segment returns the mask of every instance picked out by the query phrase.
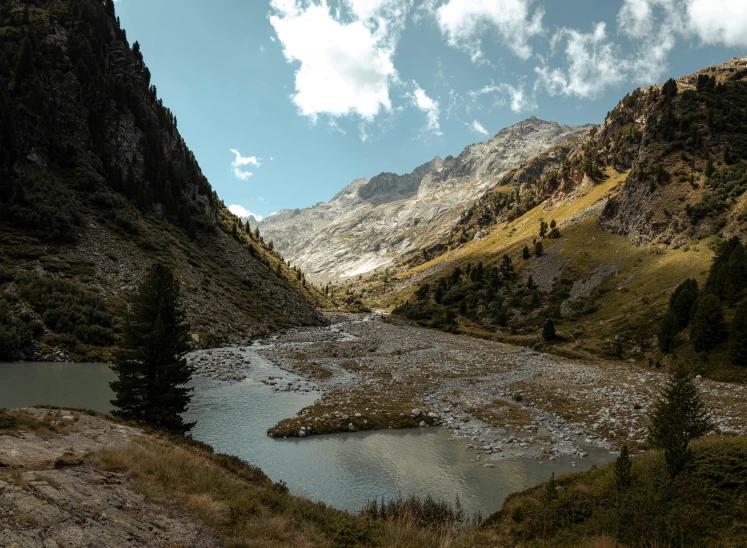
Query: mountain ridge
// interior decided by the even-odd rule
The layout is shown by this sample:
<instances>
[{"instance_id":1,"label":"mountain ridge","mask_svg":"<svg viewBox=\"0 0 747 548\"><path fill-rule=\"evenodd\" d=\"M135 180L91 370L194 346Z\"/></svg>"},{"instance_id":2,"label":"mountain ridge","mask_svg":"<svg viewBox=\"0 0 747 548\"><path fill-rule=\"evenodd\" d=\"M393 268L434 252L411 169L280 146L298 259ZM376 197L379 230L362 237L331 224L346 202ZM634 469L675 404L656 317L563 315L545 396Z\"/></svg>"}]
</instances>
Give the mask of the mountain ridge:
<instances>
[{"instance_id":1,"label":"mountain ridge","mask_svg":"<svg viewBox=\"0 0 747 548\"><path fill-rule=\"evenodd\" d=\"M328 282L356 276L395 262L400 258L418 250L422 242L457 218L490 184L491 179L517 167L549 146L584 132L591 126L564 126L532 117L500 131L488 141L469 145L458 156L436 157L406 174L381 173L369 179L357 179L337 193L331 200L308 208L281 211L257 223L261 232L290 262L299 266L315 281Z\"/></svg>"}]
</instances>

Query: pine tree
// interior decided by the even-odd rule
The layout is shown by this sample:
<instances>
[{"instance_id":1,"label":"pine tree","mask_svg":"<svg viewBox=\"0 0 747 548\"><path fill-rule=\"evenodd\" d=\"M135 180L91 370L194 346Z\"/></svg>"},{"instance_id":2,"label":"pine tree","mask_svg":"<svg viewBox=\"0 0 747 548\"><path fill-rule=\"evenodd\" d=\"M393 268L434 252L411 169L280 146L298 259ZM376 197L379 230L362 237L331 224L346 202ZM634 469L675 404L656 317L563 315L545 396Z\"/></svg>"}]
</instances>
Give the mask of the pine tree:
<instances>
[{"instance_id":1,"label":"pine tree","mask_svg":"<svg viewBox=\"0 0 747 548\"><path fill-rule=\"evenodd\" d=\"M699 290L697 281L693 279L687 279L677 287L670 298L669 307L670 312L675 316L677 333L689 325L693 307L699 295Z\"/></svg>"},{"instance_id":2,"label":"pine tree","mask_svg":"<svg viewBox=\"0 0 747 548\"><path fill-rule=\"evenodd\" d=\"M25 37L21 45L21 49L19 55L14 74L16 81L21 82L33 74L34 70L34 58L32 45L29 38Z\"/></svg>"},{"instance_id":3,"label":"pine tree","mask_svg":"<svg viewBox=\"0 0 747 548\"><path fill-rule=\"evenodd\" d=\"M670 78L662 87L662 93L664 97L669 98L676 97L678 89L676 81Z\"/></svg>"},{"instance_id":4,"label":"pine tree","mask_svg":"<svg viewBox=\"0 0 747 548\"><path fill-rule=\"evenodd\" d=\"M550 223L549 228L552 229L556 228L557 225L555 220L553 218Z\"/></svg>"},{"instance_id":5,"label":"pine tree","mask_svg":"<svg viewBox=\"0 0 747 548\"><path fill-rule=\"evenodd\" d=\"M747 365L747 300L737 308L730 327L729 340L729 350L731 363L744 366Z\"/></svg>"},{"instance_id":6,"label":"pine tree","mask_svg":"<svg viewBox=\"0 0 747 548\"><path fill-rule=\"evenodd\" d=\"M543 253L543 245L541 241L537 241L535 244L535 256L537 257L541 257Z\"/></svg>"},{"instance_id":7,"label":"pine tree","mask_svg":"<svg viewBox=\"0 0 747 548\"><path fill-rule=\"evenodd\" d=\"M542 338L546 341L553 341L556 337L556 333L554 323L551 319L548 318L544 325L542 333Z\"/></svg>"},{"instance_id":8,"label":"pine tree","mask_svg":"<svg viewBox=\"0 0 747 548\"><path fill-rule=\"evenodd\" d=\"M690 330L690 337L693 343L695 350L699 352L710 350L719 344L723 339L725 331L722 307L719 299L716 295L710 294L706 294L698 300L697 310L696 310Z\"/></svg>"},{"instance_id":9,"label":"pine tree","mask_svg":"<svg viewBox=\"0 0 747 548\"><path fill-rule=\"evenodd\" d=\"M675 337L678 332L677 327L677 321L674 314L671 312L667 312L662 319L658 336L658 345L660 350L665 353L669 353L673 351L675 346Z\"/></svg>"},{"instance_id":10,"label":"pine tree","mask_svg":"<svg viewBox=\"0 0 747 548\"><path fill-rule=\"evenodd\" d=\"M499 269L505 280L506 279L512 279L514 275L513 263L509 256L504 254L504 255L500 262Z\"/></svg>"},{"instance_id":11,"label":"pine tree","mask_svg":"<svg viewBox=\"0 0 747 548\"><path fill-rule=\"evenodd\" d=\"M710 419L704 409L693 381L683 368L679 367L673 373L651 415L651 423L649 427L649 442L652 447L664 450L667 469L671 477L678 475L684 468L691 456L690 441L706 434L713 427Z\"/></svg>"},{"instance_id":12,"label":"pine tree","mask_svg":"<svg viewBox=\"0 0 747 548\"><path fill-rule=\"evenodd\" d=\"M546 235L548 231L548 224L543 221L541 221L540 225L539 234L540 238L544 238Z\"/></svg>"},{"instance_id":13,"label":"pine tree","mask_svg":"<svg viewBox=\"0 0 747 548\"><path fill-rule=\"evenodd\" d=\"M618 490L622 491L630 487L632 480L632 463L627 445L624 445L621 449L620 455L617 458L614 470L614 479Z\"/></svg>"},{"instance_id":14,"label":"pine tree","mask_svg":"<svg viewBox=\"0 0 747 548\"><path fill-rule=\"evenodd\" d=\"M115 11L114 0L106 0L105 9L106 14L110 16L111 17L115 17Z\"/></svg>"},{"instance_id":15,"label":"pine tree","mask_svg":"<svg viewBox=\"0 0 747 548\"><path fill-rule=\"evenodd\" d=\"M112 403L116 409L113 415L175 434L186 435L195 424L183 422L181 414L185 412L190 402L192 389L185 386L191 379L193 369L188 365L184 356L188 349L188 325L185 321L185 313L181 306L180 287L171 270L164 265L154 265L147 274L131 304L131 308L125 315L122 337L122 350L117 353L115 365L111 366L119 379L110 384L116 396Z\"/></svg>"},{"instance_id":16,"label":"pine tree","mask_svg":"<svg viewBox=\"0 0 747 548\"><path fill-rule=\"evenodd\" d=\"M522 252L522 256L523 260L528 260L530 257L530 252L528 246L525 245L523 248Z\"/></svg>"}]
</instances>

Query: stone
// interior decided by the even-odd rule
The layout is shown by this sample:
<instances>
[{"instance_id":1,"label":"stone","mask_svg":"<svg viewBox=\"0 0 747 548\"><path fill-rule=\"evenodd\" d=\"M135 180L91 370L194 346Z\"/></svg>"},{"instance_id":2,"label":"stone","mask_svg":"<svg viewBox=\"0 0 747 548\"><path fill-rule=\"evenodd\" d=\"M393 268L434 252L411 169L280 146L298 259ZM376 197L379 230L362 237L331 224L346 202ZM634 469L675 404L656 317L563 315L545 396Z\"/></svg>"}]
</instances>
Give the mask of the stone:
<instances>
[{"instance_id":1,"label":"stone","mask_svg":"<svg viewBox=\"0 0 747 548\"><path fill-rule=\"evenodd\" d=\"M420 409L413 409L411 413L412 415L412 416L416 417L416 418L420 416L422 412L421 411Z\"/></svg>"},{"instance_id":2,"label":"stone","mask_svg":"<svg viewBox=\"0 0 747 548\"><path fill-rule=\"evenodd\" d=\"M351 422L348 426L348 430L352 432L356 431L355 425Z\"/></svg>"}]
</instances>

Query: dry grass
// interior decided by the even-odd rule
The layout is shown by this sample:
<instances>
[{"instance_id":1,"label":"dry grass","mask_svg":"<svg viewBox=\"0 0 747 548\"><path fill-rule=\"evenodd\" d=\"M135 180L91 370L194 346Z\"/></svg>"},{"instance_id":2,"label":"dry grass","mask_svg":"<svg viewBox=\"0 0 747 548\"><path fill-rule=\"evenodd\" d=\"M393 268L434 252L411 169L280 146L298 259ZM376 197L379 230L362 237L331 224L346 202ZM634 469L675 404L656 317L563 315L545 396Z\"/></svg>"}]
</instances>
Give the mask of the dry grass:
<instances>
[{"instance_id":1,"label":"dry grass","mask_svg":"<svg viewBox=\"0 0 747 548\"><path fill-rule=\"evenodd\" d=\"M220 536L226 546L288 547L319 547L374 546L420 548L482 546L497 546L495 532L471 530L461 534L438 528L425 528L407 520L374 521L362 516L356 516L289 494L285 485L273 483L257 469L230 457L212 454L197 447L176 444L151 436L134 439L126 446L108 448L90 455L89 460L106 470L122 472L133 478L133 487L153 502L177 503Z\"/></svg>"}]
</instances>

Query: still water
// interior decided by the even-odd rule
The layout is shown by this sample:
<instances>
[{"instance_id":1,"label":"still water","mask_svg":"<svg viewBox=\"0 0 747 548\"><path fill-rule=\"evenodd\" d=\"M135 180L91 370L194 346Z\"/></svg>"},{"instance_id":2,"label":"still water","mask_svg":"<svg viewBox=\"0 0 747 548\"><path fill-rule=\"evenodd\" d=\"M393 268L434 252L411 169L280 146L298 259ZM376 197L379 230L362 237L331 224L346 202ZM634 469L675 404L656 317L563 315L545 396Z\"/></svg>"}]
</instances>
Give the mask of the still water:
<instances>
[{"instance_id":1,"label":"still water","mask_svg":"<svg viewBox=\"0 0 747 548\"><path fill-rule=\"evenodd\" d=\"M499 509L504 499L513 492L531 487L555 474L581 470L611 457L607 452L589 447L590 457L578 460L578 467L572 467L570 457L541 464L532 459L493 460L494 468L484 468L485 459L474 463L475 452L466 449L466 440L452 439L450 432L436 428L313 436L305 439L277 440L266 436L267 429L315 400L319 393L276 392L258 380L274 374L289 380L300 380L269 363L255 352L247 350L251 355L250 378L236 384L202 378L195 378L193 403L186 418L198 421L193 436L213 446L217 452L234 454L263 469L273 480L286 482L292 492L355 512L370 498L403 494L429 495L452 501L458 495L467 511L480 510L485 516ZM95 364L11 363L0 365L0 407L11 408L42 404L86 408L104 412L111 411L109 382L115 377L107 366Z\"/></svg>"}]
</instances>

